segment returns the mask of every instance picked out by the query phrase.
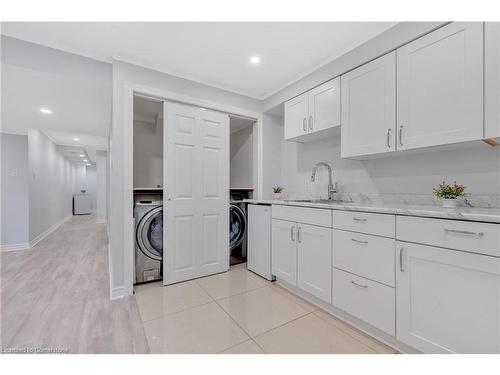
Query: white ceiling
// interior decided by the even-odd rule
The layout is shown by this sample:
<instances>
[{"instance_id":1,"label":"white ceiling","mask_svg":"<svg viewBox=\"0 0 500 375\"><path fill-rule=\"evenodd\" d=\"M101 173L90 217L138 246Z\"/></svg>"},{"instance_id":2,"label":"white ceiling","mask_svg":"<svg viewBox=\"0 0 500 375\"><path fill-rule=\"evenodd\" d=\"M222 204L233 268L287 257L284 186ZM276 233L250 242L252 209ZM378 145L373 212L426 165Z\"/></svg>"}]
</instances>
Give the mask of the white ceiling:
<instances>
[{"instance_id":1,"label":"white ceiling","mask_svg":"<svg viewBox=\"0 0 500 375\"><path fill-rule=\"evenodd\" d=\"M108 147L108 141L107 137L98 136L86 134L62 132L49 130L45 130L44 132L55 144L59 146L59 149L64 156L74 162L79 162L85 159L94 164L96 160L96 151L106 151ZM83 158L79 157L80 153L86 156ZM78 137L78 141L73 140Z\"/></svg>"},{"instance_id":2,"label":"white ceiling","mask_svg":"<svg viewBox=\"0 0 500 375\"><path fill-rule=\"evenodd\" d=\"M15 133L24 132L29 128L44 130L85 133L94 135L105 136L109 135L109 127L111 116L111 82L107 83L97 80L91 80L86 77L82 77L77 74L69 75L59 75L44 71L2 63L2 131ZM53 113L46 116L39 111L42 106L52 109Z\"/></svg>"},{"instance_id":3,"label":"white ceiling","mask_svg":"<svg viewBox=\"0 0 500 375\"><path fill-rule=\"evenodd\" d=\"M241 23L201 22L196 23L148 22L91 23L77 22L19 22L7 23L3 22L2 33L17 38L108 62L115 58L119 59L259 99L263 99L393 26L395 22L325 22L307 23L293 22ZM251 55L259 55L262 60L260 65L254 66L248 62Z\"/></svg>"}]
</instances>

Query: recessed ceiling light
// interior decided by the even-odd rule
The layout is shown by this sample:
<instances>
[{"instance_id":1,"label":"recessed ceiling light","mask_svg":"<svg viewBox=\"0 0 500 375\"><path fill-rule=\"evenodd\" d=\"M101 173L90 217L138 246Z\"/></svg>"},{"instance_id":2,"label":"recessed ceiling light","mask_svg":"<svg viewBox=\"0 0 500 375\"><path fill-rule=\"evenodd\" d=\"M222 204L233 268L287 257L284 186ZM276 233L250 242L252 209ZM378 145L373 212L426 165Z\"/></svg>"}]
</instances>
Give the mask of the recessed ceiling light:
<instances>
[{"instance_id":1,"label":"recessed ceiling light","mask_svg":"<svg viewBox=\"0 0 500 375\"><path fill-rule=\"evenodd\" d=\"M86 162L89 160L85 159L82 161Z\"/></svg>"},{"instance_id":2,"label":"recessed ceiling light","mask_svg":"<svg viewBox=\"0 0 500 375\"><path fill-rule=\"evenodd\" d=\"M87 166L91 166L90 162L88 165L87 163Z\"/></svg>"},{"instance_id":3,"label":"recessed ceiling light","mask_svg":"<svg viewBox=\"0 0 500 375\"><path fill-rule=\"evenodd\" d=\"M255 65L260 63L261 62L261 58L258 56L253 56L251 57L250 58L250 63L255 64Z\"/></svg>"},{"instance_id":4,"label":"recessed ceiling light","mask_svg":"<svg viewBox=\"0 0 500 375\"><path fill-rule=\"evenodd\" d=\"M41 113L48 114L52 114L52 110L48 108L41 108L40 111Z\"/></svg>"},{"instance_id":5,"label":"recessed ceiling light","mask_svg":"<svg viewBox=\"0 0 500 375\"><path fill-rule=\"evenodd\" d=\"M80 157L84 157L84 155L82 154L79 155Z\"/></svg>"},{"instance_id":6,"label":"recessed ceiling light","mask_svg":"<svg viewBox=\"0 0 500 375\"><path fill-rule=\"evenodd\" d=\"M73 137L74 141L79 141L79 138L74 138Z\"/></svg>"}]
</instances>

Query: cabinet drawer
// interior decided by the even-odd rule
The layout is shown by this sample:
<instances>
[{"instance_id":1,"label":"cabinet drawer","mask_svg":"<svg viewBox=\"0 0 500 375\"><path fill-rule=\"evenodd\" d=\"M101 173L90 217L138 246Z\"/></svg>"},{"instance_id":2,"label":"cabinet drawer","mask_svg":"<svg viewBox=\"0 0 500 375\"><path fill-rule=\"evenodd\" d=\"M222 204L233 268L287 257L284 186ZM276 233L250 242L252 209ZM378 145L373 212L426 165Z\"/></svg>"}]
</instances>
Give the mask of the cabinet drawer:
<instances>
[{"instance_id":1,"label":"cabinet drawer","mask_svg":"<svg viewBox=\"0 0 500 375\"><path fill-rule=\"evenodd\" d=\"M333 305L391 335L395 335L395 289L367 279L336 269L334 269L333 286Z\"/></svg>"},{"instance_id":2,"label":"cabinet drawer","mask_svg":"<svg viewBox=\"0 0 500 375\"><path fill-rule=\"evenodd\" d=\"M390 238L386 238L334 229L334 267L341 269L372 280L391 286L395 286L395 240Z\"/></svg>"},{"instance_id":3,"label":"cabinet drawer","mask_svg":"<svg viewBox=\"0 0 500 375\"><path fill-rule=\"evenodd\" d=\"M388 214L381 214L361 212L345 211L341 211L335 210L333 213L333 222L335 228L345 230L387 237L395 237L395 216Z\"/></svg>"},{"instance_id":4,"label":"cabinet drawer","mask_svg":"<svg viewBox=\"0 0 500 375\"><path fill-rule=\"evenodd\" d=\"M332 211L328 209L324 209L278 205L272 205L272 218L295 222L328 227L332 227Z\"/></svg>"},{"instance_id":5,"label":"cabinet drawer","mask_svg":"<svg viewBox=\"0 0 500 375\"><path fill-rule=\"evenodd\" d=\"M403 216L397 216L397 238L400 240L472 252L496 256L500 256L500 224L472 222L455 220L438 219Z\"/></svg>"}]
</instances>

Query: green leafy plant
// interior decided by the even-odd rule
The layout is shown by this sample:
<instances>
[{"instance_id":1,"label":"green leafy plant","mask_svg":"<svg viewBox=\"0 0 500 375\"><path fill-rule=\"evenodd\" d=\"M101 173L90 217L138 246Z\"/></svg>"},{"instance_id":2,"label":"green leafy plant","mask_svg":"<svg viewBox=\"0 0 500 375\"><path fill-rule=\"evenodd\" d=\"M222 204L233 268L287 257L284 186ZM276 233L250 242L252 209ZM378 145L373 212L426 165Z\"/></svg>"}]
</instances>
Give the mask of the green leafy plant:
<instances>
[{"instance_id":1,"label":"green leafy plant","mask_svg":"<svg viewBox=\"0 0 500 375\"><path fill-rule=\"evenodd\" d=\"M455 199L458 197L468 195L465 192L466 187L462 185L456 183L456 180L453 185L447 184L444 180L438 187L433 189L433 192L436 197L444 199Z\"/></svg>"},{"instance_id":2,"label":"green leafy plant","mask_svg":"<svg viewBox=\"0 0 500 375\"><path fill-rule=\"evenodd\" d=\"M273 187L273 192L276 193L281 193L283 191L283 187L279 186L275 186L277 187Z\"/></svg>"}]
</instances>

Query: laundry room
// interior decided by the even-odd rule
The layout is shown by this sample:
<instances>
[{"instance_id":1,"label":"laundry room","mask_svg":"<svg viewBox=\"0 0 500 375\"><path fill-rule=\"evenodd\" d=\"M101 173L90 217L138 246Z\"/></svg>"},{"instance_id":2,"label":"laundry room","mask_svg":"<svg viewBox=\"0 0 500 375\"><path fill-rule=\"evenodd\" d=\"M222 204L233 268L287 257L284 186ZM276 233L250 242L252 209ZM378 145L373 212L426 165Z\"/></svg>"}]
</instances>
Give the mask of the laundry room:
<instances>
[{"instance_id":1,"label":"laundry room","mask_svg":"<svg viewBox=\"0 0 500 375\"><path fill-rule=\"evenodd\" d=\"M134 284L158 280L162 280L163 232L163 148L163 102L134 95L133 142L133 170L134 192L134 213L135 231Z\"/></svg>"},{"instance_id":2,"label":"laundry room","mask_svg":"<svg viewBox=\"0 0 500 375\"><path fill-rule=\"evenodd\" d=\"M243 200L253 198L254 188L255 174L257 170L254 160L255 160L257 141L255 137L257 133L254 129L255 121L251 119L234 116L230 116L230 229L229 233L230 251L230 264L235 265L245 262L247 258L247 235L248 225L247 204Z\"/></svg>"}]
</instances>

